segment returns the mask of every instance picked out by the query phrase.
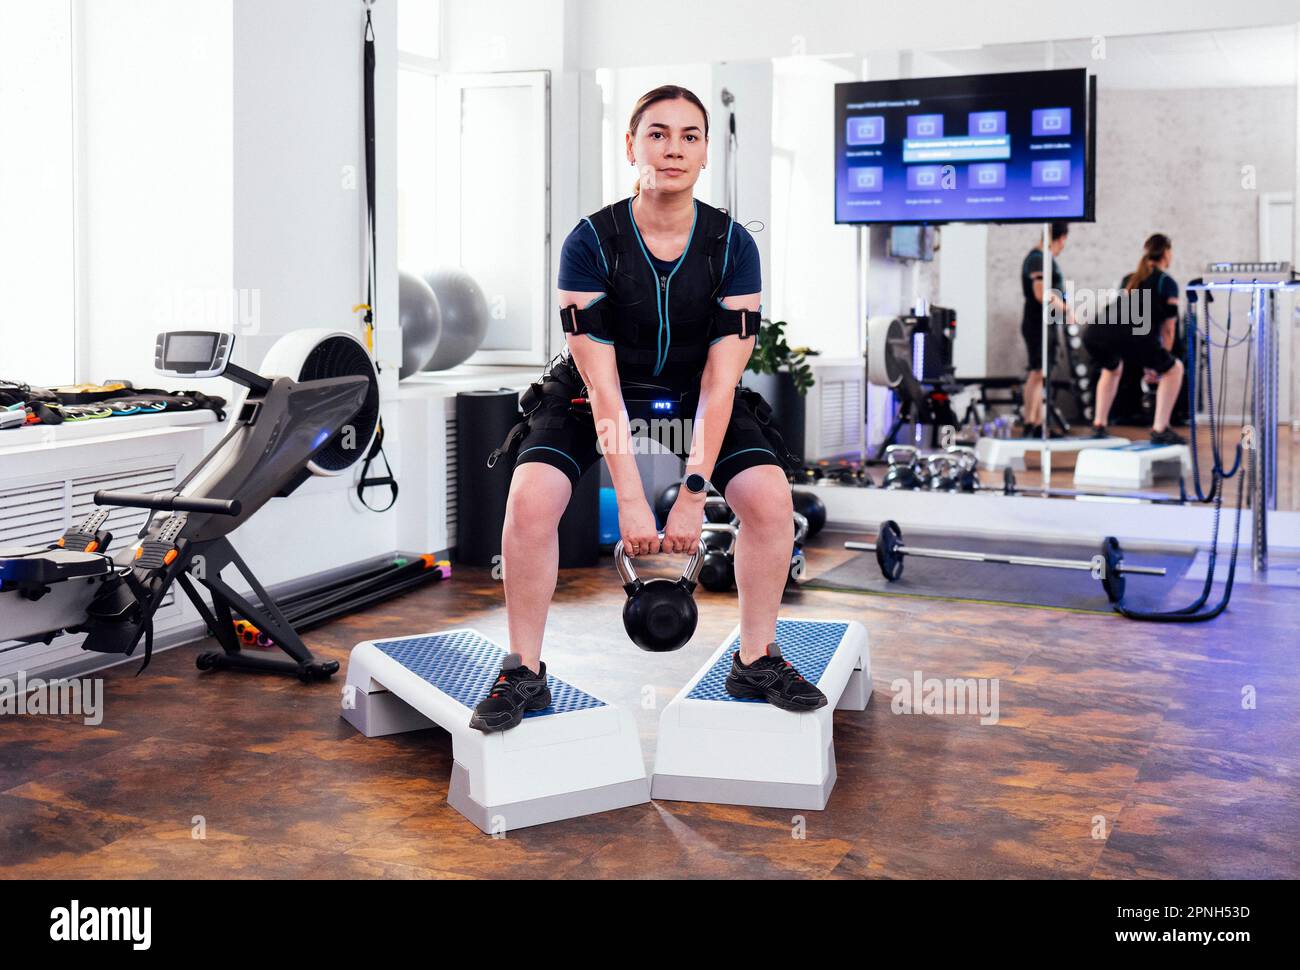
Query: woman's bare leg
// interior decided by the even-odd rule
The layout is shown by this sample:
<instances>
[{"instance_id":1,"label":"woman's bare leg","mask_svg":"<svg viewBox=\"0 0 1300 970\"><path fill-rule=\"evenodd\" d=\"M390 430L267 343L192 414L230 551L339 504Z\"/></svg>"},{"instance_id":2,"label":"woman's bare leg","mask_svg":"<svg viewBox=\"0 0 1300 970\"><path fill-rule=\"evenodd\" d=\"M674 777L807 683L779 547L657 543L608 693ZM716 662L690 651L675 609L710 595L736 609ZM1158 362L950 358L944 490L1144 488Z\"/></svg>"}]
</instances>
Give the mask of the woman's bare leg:
<instances>
[{"instance_id":1,"label":"woman's bare leg","mask_svg":"<svg viewBox=\"0 0 1300 970\"><path fill-rule=\"evenodd\" d=\"M764 655L767 645L776 640L776 621L789 571L794 539L793 509L791 487L784 473L774 465L762 465L743 470L727 485L726 500L740 521L735 550L735 573L739 596L741 634L740 639L741 662L747 664Z\"/></svg>"},{"instance_id":2,"label":"woman's bare leg","mask_svg":"<svg viewBox=\"0 0 1300 970\"><path fill-rule=\"evenodd\" d=\"M527 462L516 467L512 481L502 535L503 571L507 609L510 651L519 654L527 667L538 673L545 623L557 581L559 550L558 525L571 497L572 487L567 476L553 466L537 462Z\"/></svg>"}]
</instances>

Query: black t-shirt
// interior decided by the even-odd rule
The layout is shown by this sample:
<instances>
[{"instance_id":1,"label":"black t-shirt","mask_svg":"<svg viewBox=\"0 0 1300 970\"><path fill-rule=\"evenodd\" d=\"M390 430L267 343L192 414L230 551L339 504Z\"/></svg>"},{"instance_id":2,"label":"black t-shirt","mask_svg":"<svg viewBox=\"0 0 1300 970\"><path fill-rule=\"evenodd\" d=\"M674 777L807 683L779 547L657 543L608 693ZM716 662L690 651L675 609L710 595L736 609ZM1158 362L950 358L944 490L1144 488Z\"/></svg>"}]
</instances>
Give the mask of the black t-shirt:
<instances>
[{"instance_id":1,"label":"black t-shirt","mask_svg":"<svg viewBox=\"0 0 1300 970\"><path fill-rule=\"evenodd\" d=\"M1037 325L1041 322L1042 304L1034 295L1034 274L1041 279L1043 271L1044 256L1042 248L1036 247L1030 251L1022 262L1021 275L1022 290L1024 297L1024 309L1022 325ZM1052 259L1052 289L1061 294L1064 290L1064 281L1058 260Z\"/></svg>"},{"instance_id":2,"label":"black t-shirt","mask_svg":"<svg viewBox=\"0 0 1300 970\"><path fill-rule=\"evenodd\" d=\"M1151 289L1153 327L1157 327L1167 319L1179 317L1178 306L1168 303L1172 299L1176 301L1179 297L1179 286L1165 271L1156 269L1139 285L1139 289ZM1133 274L1127 274L1121 284L1121 289L1127 286Z\"/></svg>"}]
</instances>

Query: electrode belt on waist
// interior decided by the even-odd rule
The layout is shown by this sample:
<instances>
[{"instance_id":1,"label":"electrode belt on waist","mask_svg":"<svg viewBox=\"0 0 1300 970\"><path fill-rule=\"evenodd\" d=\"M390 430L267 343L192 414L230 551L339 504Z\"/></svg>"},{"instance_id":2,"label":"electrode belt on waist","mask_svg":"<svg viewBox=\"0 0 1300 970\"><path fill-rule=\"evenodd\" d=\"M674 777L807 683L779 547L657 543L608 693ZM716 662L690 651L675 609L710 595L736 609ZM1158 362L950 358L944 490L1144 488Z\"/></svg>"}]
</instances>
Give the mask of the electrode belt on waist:
<instances>
[{"instance_id":1,"label":"electrode belt on waist","mask_svg":"<svg viewBox=\"0 0 1300 970\"><path fill-rule=\"evenodd\" d=\"M645 350L615 344L616 359L618 363L648 368L652 368L662 361L668 363L695 362L702 368L708 354L707 344L695 343L671 347L665 355L653 350Z\"/></svg>"},{"instance_id":2,"label":"electrode belt on waist","mask_svg":"<svg viewBox=\"0 0 1300 970\"><path fill-rule=\"evenodd\" d=\"M640 418L644 419L678 417L693 418L698 402L698 391L679 391L663 385L656 385L624 380L620 386L625 409L630 419Z\"/></svg>"}]
</instances>

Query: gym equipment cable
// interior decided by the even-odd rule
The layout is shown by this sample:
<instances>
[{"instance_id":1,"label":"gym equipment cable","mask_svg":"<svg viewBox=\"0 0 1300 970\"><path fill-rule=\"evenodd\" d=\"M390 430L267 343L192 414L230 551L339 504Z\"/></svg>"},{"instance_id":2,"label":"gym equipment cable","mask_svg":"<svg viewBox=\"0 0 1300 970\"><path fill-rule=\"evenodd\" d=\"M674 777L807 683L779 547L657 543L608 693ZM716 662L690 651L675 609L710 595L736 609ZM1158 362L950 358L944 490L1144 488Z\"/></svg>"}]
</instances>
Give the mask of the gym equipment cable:
<instances>
[{"instance_id":1,"label":"gym equipment cable","mask_svg":"<svg viewBox=\"0 0 1300 970\"><path fill-rule=\"evenodd\" d=\"M1224 467L1222 455L1222 415L1217 414L1214 398L1211 347L1215 345L1210 332L1218 327L1209 311L1210 295L1207 290L1205 304L1206 329L1202 351L1196 325L1197 286L1202 281L1196 280L1188 285L1187 372L1190 380L1203 359L1206 379L1206 398L1210 429L1212 461L1209 500L1214 503L1213 522L1205 581L1200 595L1188 606L1166 611L1143 611L1126 606L1122 597L1113 604L1115 610L1128 619L1156 622L1201 622L1215 618L1223 612L1231 598L1239 549L1240 527L1248 481L1256 474L1254 447L1246 448L1247 455L1243 474L1243 444L1238 440L1234 464L1230 470ZM1215 605L1205 610L1216 575L1218 544L1225 481L1234 477L1238 477L1238 493L1228 574L1222 595ZM1196 432L1194 385L1189 391L1190 402L1189 433L1191 441L1192 473L1198 499L1204 503L1208 498L1201 489ZM1226 386L1228 350L1248 341L1252 331L1262 321L1253 321L1243 339L1232 340L1231 290L1229 290L1229 304L1224 336L1220 384ZM1243 398L1249 393L1252 369L1252 355L1247 352L1243 386Z\"/></svg>"}]
</instances>

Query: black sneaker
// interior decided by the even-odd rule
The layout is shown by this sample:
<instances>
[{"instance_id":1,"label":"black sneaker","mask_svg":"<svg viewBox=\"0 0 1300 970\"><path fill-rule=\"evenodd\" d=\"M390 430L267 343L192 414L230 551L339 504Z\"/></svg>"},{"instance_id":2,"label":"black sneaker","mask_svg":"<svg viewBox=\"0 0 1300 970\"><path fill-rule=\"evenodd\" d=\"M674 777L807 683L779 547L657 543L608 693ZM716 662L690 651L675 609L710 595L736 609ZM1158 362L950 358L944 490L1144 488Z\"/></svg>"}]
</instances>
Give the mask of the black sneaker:
<instances>
[{"instance_id":1,"label":"black sneaker","mask_svg":"<svg viewBox=\"0 0 1300 970\"><path fill-rule=\"evenodd\" d=\"M817 687L805 680L789 662L783 659L779 646L775 642L768 645L766 655L747 665L741 663L739 651L733 656L732 669L725 682L725 690L733 697L762 699L781 709L800 712L815 710L827 705L827 698Z\"/></svg>"},{"instance_id":2,"label":"black sneaker","mask_svg":"<svg viewBox=\"0 0 1300 970\"><path fill-rule=\"evenodd\" d=\"M1039 424L1026 424L1022 426L1022 437L1028 439L1041 437L1041 430Z\"/></svg>"},{"instance_id":3,"label":"black sneaker","mask_svg":"<svg viewBox=\"0 0 1300 970\"><path fill-rule=\"evenodd\" d=\"M539 663L540 673L534 673L522 663L520 655L511 653L504 662L499 675L488 695L477 705L469 723L470 727L486 733L506 730L519 725L525 711L541 710L551 705L551 696L547 682L545 662Z\"/></svg>"},{"instance_id":4,"label":"black sneaker","mask_svg":"<svg viewBox=\"0 0 1300 970\"><path fill-rule=\"evenodd\" d=\"M1092 425L1091 439L1104 439L1110 436L1106 426Z\"/></svg>"},{"instance_id":5,"label":"black sneaker","mask_svg":"<svg viewBox=\"0 0 1300 970\"><path fill-rule=\"evenodd\" d=\"M1175 432L1168 428L1159 432L1152 432L1150 439L1153 444L1160 445L1186 445L1186 440Z\"/></svg>"}]
</instances>

